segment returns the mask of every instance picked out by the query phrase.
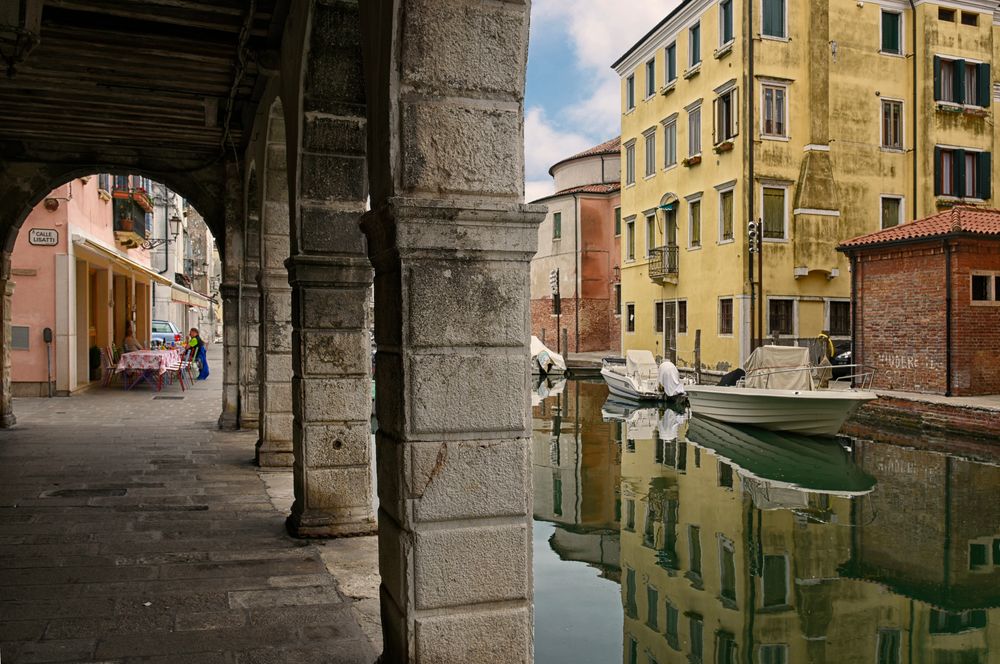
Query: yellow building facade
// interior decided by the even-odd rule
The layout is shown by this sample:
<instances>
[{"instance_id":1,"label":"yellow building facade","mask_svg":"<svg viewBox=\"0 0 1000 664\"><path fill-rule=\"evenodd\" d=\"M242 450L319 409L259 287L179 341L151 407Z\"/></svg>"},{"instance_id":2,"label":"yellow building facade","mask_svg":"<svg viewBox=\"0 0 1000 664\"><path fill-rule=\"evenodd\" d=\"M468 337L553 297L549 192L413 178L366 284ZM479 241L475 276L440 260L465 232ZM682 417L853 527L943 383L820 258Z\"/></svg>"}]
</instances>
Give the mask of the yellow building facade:
<instances>
[{"instance_id":1,"label":"yellow building facade","mask_svg":"<svg viewBox=\"0 0 1000 664\"><path fill-rule=\"evenodd\" d=\"M696 333L700 331L701 368L722 373L741 364L759 338L809 339L828 329L835 340L851 338L851 265L834 248L845 239L926 216L960 202L991 206L998 169L992 155L1000 141L993 127L994 108L1000 96L991 64L1000 60L1000 14L995 2L972 0L954 2L822 0L686 0L612 65L621 78L622 171L622 349L648 349L685 367L694 366ZM750 221L762 241L751 242Z\"/></svg>"}]
</instances>

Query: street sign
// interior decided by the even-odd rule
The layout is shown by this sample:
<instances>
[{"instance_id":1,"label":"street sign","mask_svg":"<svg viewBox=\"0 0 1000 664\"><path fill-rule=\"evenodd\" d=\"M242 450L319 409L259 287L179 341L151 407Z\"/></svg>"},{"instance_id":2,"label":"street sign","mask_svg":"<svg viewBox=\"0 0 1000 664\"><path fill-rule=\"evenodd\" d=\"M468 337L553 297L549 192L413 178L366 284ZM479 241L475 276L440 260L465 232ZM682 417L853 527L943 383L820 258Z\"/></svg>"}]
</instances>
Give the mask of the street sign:
<instances>
[{"instance_id":1,"label":"street sign","mask_svg":"<svg viewBox=\"0 0 1000 664\"><path fill-rule=\"evenodd\" d=\"M46 229L36 228L29 231L29 244L39 246L54 246L58 244L59 238L58 230L53 229Z\"/></svg>"}]
</instances>

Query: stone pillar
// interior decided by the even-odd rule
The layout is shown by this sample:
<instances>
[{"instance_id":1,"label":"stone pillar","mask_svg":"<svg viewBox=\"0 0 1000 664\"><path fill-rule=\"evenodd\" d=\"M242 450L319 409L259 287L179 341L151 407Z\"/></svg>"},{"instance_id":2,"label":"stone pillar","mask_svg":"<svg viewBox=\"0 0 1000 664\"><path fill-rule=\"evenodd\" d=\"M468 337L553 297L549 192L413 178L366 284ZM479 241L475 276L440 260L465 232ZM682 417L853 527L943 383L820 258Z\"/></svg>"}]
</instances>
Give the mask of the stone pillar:
<instances>
[{"instance_id":1,"label":"stone pillar","mask_svg":"<svg viewBox=\"0 0 1000 664\"><path fill-rule=\"evenodd\" d=\"M220 285L219 290L223 306L223 396L222 412L219 419L219 427L225 429L238 429L239 397L239 324L238 320L239 296L239 284L230 282L225 282Z\"/></svg>"},{"instance_id":2,"label":"stone pillar","mask_svg":"<svg viewBox=\"0 0 1000 664\"><path fill-rule=\"evenodd\" d=\"M241 288L240 301L240 397L240 408L239 427L245 429L256 429L259 425L260 402L259 397L260 388L258 375L260 330L260 290L257 283L258 277L255 270L250 274L245 275Z\"/></svg>"},{"instance_id":3,"label":"stone pillar","mask_svg":"<svg viewBox=\"0 0 1000 664\"><path fill-rule=\"evenodd\" d=\"M12 340L11 327L12 297L15 284L10 278L10 261L9 256L4 256L0 261L0 307L0 322L2 326L0 344L0 352L2 356L0 360L0 428L10 428L16 424L16 418L13 411L11 379L11 348Z\"/></svg>"},{"instance_id":4,"label":"stone pillar","mask_svg":"<svg viewBox=\"0 0 1000 664\"><path fill-rule=\"evenodd\" d=\"M287 174L281 114L271 118L268 136L272 143L268 144L264 182L264 197L261 226L260 315L260 360L258 370L260 381L260 421L256 457L258 465L265 467L289 467L293 466L292 360L291 289L285 262L289 255L289 224Z\"/></svg>"}]
</instances>

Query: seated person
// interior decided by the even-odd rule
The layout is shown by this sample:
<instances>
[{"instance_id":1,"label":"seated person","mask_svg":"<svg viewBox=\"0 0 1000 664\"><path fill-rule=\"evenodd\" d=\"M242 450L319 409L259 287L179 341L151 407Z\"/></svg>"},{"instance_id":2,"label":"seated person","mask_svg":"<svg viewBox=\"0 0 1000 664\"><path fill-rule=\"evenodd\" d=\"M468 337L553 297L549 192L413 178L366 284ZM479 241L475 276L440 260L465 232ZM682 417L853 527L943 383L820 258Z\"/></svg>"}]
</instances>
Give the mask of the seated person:
<instances>
[{"instance_id":1,"label":"seated person","mask_svg":"<svg viewBox=\"0 0 1000 664\"><path fill-rule=\"evenodd\" d=\"M125 353L145 350L144 346L135 338L131 322L126 322L124 338L122 344L123 351Z\"/></svg>"}]
</instances>

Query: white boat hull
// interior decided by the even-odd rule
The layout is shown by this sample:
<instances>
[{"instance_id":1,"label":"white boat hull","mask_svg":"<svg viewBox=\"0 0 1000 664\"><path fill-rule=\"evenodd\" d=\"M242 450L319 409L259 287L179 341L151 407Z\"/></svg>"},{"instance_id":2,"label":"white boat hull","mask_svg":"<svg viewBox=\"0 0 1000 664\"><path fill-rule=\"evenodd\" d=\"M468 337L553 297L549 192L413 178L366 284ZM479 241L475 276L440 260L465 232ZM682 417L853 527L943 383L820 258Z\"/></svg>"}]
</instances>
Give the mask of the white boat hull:
<instances>
[{"instance_id":1,"label":"white boat hull","mask_svg":"<svg viewBox=\"0 0 1000 664\"><path fill-rule=\"evenodd\" d=\"M693 412L722 422L751 425L773 430L796 432L808 435L836 435L845 422L861 404L877 398L874 392L846 390L831 390L801 391L696 385L687 387L688 398Z\"/></svg>"},{"instance_id":2,"label":"white boat hull","mask_svg":"<svg viewBox=\"0 0 1000 664\"><path fill-rule=\"evenodd\" d=\"M663 399L663 393L658 390L649 389L648 385L644 390L642 386L638 386L623 373L607 367L602 368L601 374L608 386L610 392L615 395L623 398L635 401L659 401Z\"/></svg>"}]
</instances>

